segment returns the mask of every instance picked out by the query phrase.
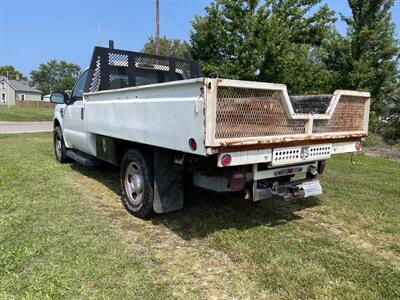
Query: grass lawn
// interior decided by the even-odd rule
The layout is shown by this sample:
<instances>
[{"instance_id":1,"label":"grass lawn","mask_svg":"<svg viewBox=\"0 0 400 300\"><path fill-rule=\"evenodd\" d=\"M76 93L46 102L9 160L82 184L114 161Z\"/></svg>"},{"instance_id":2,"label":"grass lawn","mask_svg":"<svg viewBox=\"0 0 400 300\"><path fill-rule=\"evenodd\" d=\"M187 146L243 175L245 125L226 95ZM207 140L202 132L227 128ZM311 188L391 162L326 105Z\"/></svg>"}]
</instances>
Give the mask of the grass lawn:
<instances>
[{"instance_id":1,"label":"grass lawn","mask_svg":"<svg viewBox=\"0 0 400 300\"><path fill-rule=\"evenodd\" d=\"M0 121L51 121L53 116L54 109L46 108L24 108L12 107L8 108L7 106L2 105L0 108Z\"/></svg>"},{"instance_id":2,"label":"grass lawn","mask_svg":"<svg viewBox=\"0 0 400 300\"><path fill-rule=\"evenodd\" d=\"M324 196L304 199L291 204L283 203L279 199L251 204L232 197L217 197L197 192L187 192L185 208L179 212L157 216L148 221L139 220L126 213L119 201L118 188L118 169L110 166L88 169L75 164L59 165L53 157L50 134L0 135L0 298L113 298L246 299L296 299L319 298L398 299L400 295L400 162L364 156L356 156L357 165L351 165L349 156L339 156L329 160L322 182L325 191Z\"/></svg>"}]
</instances>

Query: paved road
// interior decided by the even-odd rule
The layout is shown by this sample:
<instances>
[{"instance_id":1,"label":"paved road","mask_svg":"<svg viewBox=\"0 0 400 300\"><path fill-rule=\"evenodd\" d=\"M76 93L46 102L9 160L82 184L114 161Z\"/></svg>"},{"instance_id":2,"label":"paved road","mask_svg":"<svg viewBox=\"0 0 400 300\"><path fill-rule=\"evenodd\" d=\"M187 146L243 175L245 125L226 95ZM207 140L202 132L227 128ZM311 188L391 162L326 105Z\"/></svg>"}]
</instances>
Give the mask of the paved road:
<instances>
[{"instance_id":1,"label":"paved road","mask_svg":"<svg viewBox=\"0 0 400 300\"><path fill-rule=\"evenodd\" d=\"M41 132L50 132L53 130L53 126L52 122L8 122L0 121L0 134L26 133Z\"/></svg>"}]
</instances>

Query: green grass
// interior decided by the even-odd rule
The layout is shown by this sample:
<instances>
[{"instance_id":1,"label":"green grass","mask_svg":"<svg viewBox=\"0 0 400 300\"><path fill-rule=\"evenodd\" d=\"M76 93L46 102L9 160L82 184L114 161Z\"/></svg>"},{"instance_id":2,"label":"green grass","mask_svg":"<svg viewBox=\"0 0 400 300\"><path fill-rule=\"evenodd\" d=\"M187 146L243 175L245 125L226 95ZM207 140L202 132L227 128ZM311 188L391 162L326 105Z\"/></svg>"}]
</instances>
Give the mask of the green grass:
<instances>
[{"instance_id":1,"label":"green grass","mask_svg":"<svg viewBox=\"0 0 400 300\"><path fill-rule=\"evenodd\" d=\"M0 121L51 121L53 116L54 109L46 108L24 108L12 107L8 108L7 106L0 106Z\"/></svg>"},{"instance_id":2,"label":"green grass","mask_svg":"<svg viewBox=\"0 0 400 300\"><path fill-rule=\"evenodd\" d=\"M381 137L377 135L371 134L363 140L362 145L364 147L370 147L381 146L385 146L385 144Z\"/></svg>"},{"instance_id":3,"label":"green grass","mask_svg":"<svg viewBox=\"0 0 400 300\"><path fill-rule=\"evenodd\" d=\"M60 165L54 161L50 134L0 136L0 298L170 298L191 299L226 298L291 299L296 298L399 299L400 293L400 164L394 161L364 156L356 156L357 165L351 165L349 156L337 156L329 161L322 182L325 191L324 196L304 199L291 204L284 203L278 199L251 204L234 197L218 197L187 190L185 208L179 212L157 216L148 221L139 220L126 213L119 201L118 188L118 169L110 166L88 169L75 164Z\"/></svg>"}]
</instances>

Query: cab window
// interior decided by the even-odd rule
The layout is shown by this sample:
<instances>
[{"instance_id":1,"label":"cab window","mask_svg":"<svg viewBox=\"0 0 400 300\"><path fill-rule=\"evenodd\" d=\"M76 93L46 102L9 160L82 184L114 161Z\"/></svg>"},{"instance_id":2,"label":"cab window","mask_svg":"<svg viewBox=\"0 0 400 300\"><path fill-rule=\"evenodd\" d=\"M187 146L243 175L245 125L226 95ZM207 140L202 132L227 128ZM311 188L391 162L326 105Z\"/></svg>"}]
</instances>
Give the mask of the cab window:
<instances>
[{"instance_id":1,"label":"cab window","mask_svg":"<svg viewBox=\"0 0 400 300\"><path fill-rule=\"evenodd\" d=\"M90 70L86 70L81 76L75 85L71 93L71 102L73 102L78 101L83 99L83 95L86 81L88 76L88 71Z\"/></svg>"}]
</instances>

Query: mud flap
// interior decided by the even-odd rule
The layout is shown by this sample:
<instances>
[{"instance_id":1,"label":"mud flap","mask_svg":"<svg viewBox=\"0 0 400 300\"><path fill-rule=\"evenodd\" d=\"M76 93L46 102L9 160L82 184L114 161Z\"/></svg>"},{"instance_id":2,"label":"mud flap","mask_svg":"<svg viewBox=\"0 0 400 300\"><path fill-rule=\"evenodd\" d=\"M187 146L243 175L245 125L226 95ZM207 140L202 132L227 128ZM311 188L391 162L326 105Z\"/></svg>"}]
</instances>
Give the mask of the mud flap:
<instances>
[{"instance_id":1,"label":"mud flap","mask_svg":"<svg viewBox=\"0 0 400 300\"><path fill-rule=\"evenodd\" d=\"M175 152L163 149L154 149L154 197L153 208L156 213L165 213L175 211L183 208L184 202L184 190L183 169L182 165L175 163Z\"/></svg>"}]
</instances>

